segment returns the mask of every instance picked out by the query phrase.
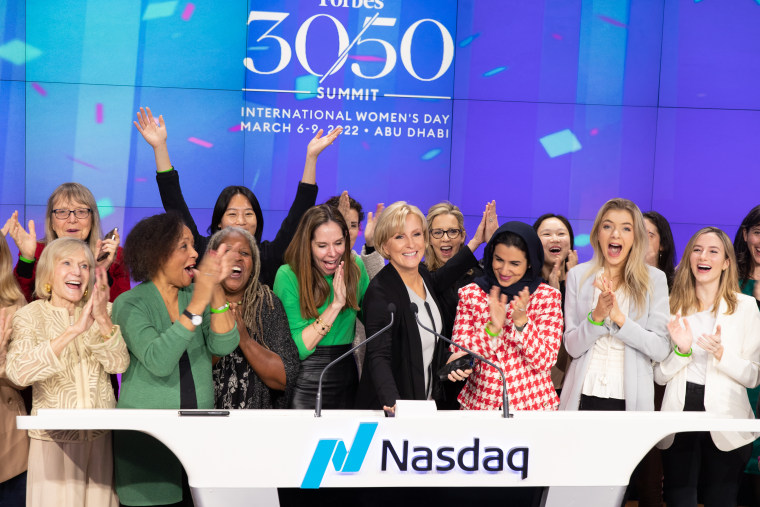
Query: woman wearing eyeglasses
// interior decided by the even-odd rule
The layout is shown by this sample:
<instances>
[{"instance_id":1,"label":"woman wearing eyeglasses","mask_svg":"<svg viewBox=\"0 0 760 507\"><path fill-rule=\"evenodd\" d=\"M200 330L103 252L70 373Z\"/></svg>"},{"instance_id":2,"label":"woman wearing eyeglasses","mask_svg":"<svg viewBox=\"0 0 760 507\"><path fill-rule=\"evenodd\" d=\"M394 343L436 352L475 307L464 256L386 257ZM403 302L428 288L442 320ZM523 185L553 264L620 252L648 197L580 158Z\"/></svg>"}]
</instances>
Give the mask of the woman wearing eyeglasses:
<instances>
[{"instance_id":1,"label":"woman wearing eyeglasses","mask_svg":"<svg viewBox=\"0 0 760 507\"><path fill-rule=\"evenodd\" d=\"M62 184L55 189L48 199L45 223L45 238L38 242L34 222L30 220L26 231L18 219L18 211L14 212L3 228L13 239L19 251L19 260L13 272L27 300L31 302L35 283L36 265L46 245L59 237L73 237L88 244L96 260L96 266L106 269L109 288L109 301L113 302L118 295L130 289L130 278L128 270L124 263L119 234L115 232L113 239L101 240L100 218L95 198L88 188L78 183L69 182Z\"/></svg>"}]
</instances>

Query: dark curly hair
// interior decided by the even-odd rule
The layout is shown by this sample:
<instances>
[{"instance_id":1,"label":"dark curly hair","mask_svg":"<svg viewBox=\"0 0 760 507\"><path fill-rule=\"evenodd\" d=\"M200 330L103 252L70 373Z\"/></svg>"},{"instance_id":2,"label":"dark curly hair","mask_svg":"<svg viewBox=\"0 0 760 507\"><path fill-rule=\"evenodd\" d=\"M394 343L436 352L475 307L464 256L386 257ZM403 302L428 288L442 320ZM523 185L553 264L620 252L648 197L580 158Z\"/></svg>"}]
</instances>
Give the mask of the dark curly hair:
<instances>
[{"instance_id":1,"label":"dark curly hair","mask_svg":"<svg viewBox=\"0 0 760 507\"><path fill-rule=\"evenodd\" d=\"M172 212L150 216L141 220L132 228L125 241L124 248L124 258L133 280L139 282L151 281L161 267L171 255L181 237L184 223L179 214Z\"/></svg>"}]
</instances>

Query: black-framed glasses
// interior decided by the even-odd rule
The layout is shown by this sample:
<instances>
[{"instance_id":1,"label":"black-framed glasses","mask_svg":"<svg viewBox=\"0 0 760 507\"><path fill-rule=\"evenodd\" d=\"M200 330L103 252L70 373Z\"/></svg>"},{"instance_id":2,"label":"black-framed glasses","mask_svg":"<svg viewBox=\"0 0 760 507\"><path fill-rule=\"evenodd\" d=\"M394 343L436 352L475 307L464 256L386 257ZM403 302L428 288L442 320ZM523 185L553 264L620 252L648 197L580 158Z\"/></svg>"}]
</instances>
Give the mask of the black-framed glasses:
<instances>
[{"instance_id":1,"label":"black-framed glasses","mask_svg":"<svg viewBox=\"0 0 760 507\"><path fill-rule=\"evenodd\" d=\"M92 211L90 208L79 208L74 210L62 209L56 209L52 210L52 213L55 218L59 220L68 220L72 212L77 219L85 219L89 217Z\"/></svg>"},{"instance_id":2,"label":"black-framed glasses","mask_svg":"<svg viewBox=\"0 0 760 507\"><path fill-rule=\"evenodd\" d=\"M455 239L459 237L462 233L462 229L453 228L448 230L440 229L431 229L430 233L432 237L438 239L442 238L445 233L450 239Z\"/></svg>"}]
</instances>

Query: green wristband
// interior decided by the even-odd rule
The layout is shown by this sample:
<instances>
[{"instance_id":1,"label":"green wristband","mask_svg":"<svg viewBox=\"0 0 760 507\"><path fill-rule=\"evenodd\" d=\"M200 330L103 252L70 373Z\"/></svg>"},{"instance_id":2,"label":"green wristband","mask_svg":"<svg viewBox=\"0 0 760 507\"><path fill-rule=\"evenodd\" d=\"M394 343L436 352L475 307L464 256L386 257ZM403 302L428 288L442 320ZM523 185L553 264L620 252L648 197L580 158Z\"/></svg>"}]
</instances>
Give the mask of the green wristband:
<instances>
[{"instance_id":1,"label":"green wristband","mask_svg":"<svg viewBox=\"0 0 760 507\"><path fill-rule=\"evenodd\" d=\"M230 303L229 302L224 305L224 306L217 308L210 308L211 313L218 314L224 313L228 311L230 307Z\"/></svg>"},{"instance_id":2,"label":"green wristband","mask_svg":"<svg viewBox=\"0 0 760 507\"><path fill-rule=\"evenodd\" d=\"M693 351L693 347L691 348L690 349L688 353L684 354L679 352L678 349L677 345L674 345L674 351L677 356L684 357L689 357L692 355Z\"/></svg>"},{"instance_id":3,"label":"green wristband","mask_svg":"<svg viewBox=\"0 0 760 507\"><path fill-rule=\"evenodd\" d=\"M29 259L19 254L19 260L20 260L26 263L32 264L36 261L33 259Z\"/></svg>"},{"instance_id":4,"label":"green wristband","mask_svg":"<svg viewBox=\"0 0 760 507\"><path fill-rule=\"evenodd\" d=\"M598 326L602 326L604 325L604 321L602 321L598 322L593 320L591 311L589 311L587 318L588 321L592 324Z\"/></svg>"},{"instance_id":5,"label":"green wristband","mask_svg":"<svg viewBox=\"0 0 760 507\"><path fill-rule=\"evenodd\" d=\"M491 337L494 338L498 337L500 333L499 332L493 333L493 332L489 330L489 324L494 324L490 321L488 321L484 327L485 332Z\"/></svg>"}]
</instances>

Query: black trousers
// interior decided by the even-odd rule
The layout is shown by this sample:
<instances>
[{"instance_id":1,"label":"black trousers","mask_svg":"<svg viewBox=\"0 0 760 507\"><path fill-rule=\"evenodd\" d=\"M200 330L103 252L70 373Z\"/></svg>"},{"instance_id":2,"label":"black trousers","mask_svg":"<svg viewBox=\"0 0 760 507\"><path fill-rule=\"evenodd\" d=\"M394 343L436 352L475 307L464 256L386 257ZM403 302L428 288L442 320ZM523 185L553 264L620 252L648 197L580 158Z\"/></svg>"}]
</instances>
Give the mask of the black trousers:
<instances>
[{"instance_id":1,"label":"black trousers","mask_svg":"<svg viewBox=\"0 0 760 507\"><path fill-rule=\"evenodd\" d=\"M667 449L662 451L664 478L664 498L668 507L689 506L697 506L697 487L702 493L701 502L707 507L715 506L724 507L737 505L737 496L742 473L751 453L752 443L727 452L721 451L714 444L709 432L676 433L673 444ZM704 386L687 382L684 411L704 411Z\"/></svg>"}]
</instances>

